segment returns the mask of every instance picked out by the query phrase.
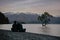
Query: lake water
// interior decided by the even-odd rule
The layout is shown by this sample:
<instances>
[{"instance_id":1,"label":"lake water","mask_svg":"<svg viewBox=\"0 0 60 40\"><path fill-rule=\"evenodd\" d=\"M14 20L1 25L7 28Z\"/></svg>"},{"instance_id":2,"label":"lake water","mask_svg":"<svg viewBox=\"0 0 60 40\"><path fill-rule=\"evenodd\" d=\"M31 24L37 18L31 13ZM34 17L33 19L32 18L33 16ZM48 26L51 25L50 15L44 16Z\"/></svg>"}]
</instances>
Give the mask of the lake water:
<instances>
[{"instance_id":1,"label":"lake water","mask_svg":"<svg viewBox=\"0 0 60 40\"><path fill-rule=\"evenodd\" d=\"M51 35L56 36L60 36L60 24L49 24L45 27L41 27L43 26L40 24L22 24L24 29L25 28L26 28L26 32L36 33L41 34ZM9 30L11 30L12 24L1 24L0 27L0 29Z\"/></svg>"}]
</instances>

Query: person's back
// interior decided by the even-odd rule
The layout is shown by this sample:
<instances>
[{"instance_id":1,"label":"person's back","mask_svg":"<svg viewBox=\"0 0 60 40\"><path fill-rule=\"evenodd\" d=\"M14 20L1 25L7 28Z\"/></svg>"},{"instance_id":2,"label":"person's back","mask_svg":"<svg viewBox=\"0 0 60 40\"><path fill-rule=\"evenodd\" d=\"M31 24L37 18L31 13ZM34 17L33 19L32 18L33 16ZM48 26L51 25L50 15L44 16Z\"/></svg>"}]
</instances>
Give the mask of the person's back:
<instances>
[{"instance_id":1,"label":"person's back","mask_svg":"<svg viewBox=\"0 0 60 40\"><path fill-rule=\"evenodd\" d=\"M22 31L23 29L22 24L18 23L17 26L18 31Z\"/></svg>"},{"instance_id":2,"label":"person's back","mask_svg":"<svg viewBox=\"0 0 60 40\"><path fill-rule=\"evenodd\" d=\"M14 32L25 32L26 29L23 29L23 28L22 24L18 23L17 24L15 20L14 23L12 26L11 30Z\"/></svg>"},{"instance_id":3,"label":"person's back","mask_svg":"<svg viewBox=\"0 0 60 40\"><path fill-rule=\"evenodd\" d=\"M12 29L11 30L15 32L17 32L17 28L16 30L17 26L16 22L15 20L13 26L12 24Z\"/></svg>"},{"instance_id":4,"label":"person's back","mask_svg":"<svg viewBox=\"0 0 60 40\"><path fill-rule=\"evenodd\" d=\"M22 24L18 23L17 26L18 31L21 32L25 32L26 29L23 29L23 28Z\"/></svg>"},{"instance_id":5,"label":"person's back","mask_svg":"<svg viewBox=\"0 0 60 40\"><path fill-rule=\"evenodd\" d=\"M12 28L16 28L16 26L18 25L14 24L13 23Z\"/></svg>"}]
</instances>

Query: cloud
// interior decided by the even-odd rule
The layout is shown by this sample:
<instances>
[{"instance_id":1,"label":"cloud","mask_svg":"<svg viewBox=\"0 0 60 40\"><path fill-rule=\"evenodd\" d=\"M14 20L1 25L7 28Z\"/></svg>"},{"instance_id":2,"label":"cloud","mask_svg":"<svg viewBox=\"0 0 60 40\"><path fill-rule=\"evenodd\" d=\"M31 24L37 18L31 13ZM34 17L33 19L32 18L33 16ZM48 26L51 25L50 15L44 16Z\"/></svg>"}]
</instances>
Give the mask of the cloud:
<instances>
[{"instance_id":1,"label":"cloud","mask_svg":"<svg viewBox=\"0 0 60 40\"><path fill-rule=\"evenodd\" d=\"M55 12L56 14L57 11L54 10L59 10L60 10L60 0L0 0L0 11L24 11L28 12L26 11L30 12L28 11L33 12L43 12L45 10L51 12L52 9L54 13ZM60 12L60 11L58 11L58 14Z\"/></svg>"},{"instance_id":2,"label":"cloud","mask_svg":"<svg viewBox=\"0 0 60 40\"><path fill-rule=\"evenodd\" d=\"M11 5L19 7L23 6L21 7L34 7L38 6L42 7L45 6L43 7L48 6L58 4L60 4L60 1L58 0L24 0L26 1L21 1L23 2L19 1L12 4Z\"/></svg>"},{"instance_id":3,"label":"cloud","mask_svg":"<svg viewBox=\"0 0 60 40\"><path fill-rule=\"evenodd\" d=\"M12 4L12 3L20 1L21 2L26 0L0 0L0 6L3 5Z\"/></svg>"},{"instance_id":4,"label":"cloud","mask_svg":"<svg viewBox=\"0 0 60 40\"><path fill-rule=\"evenodd\" d=\"M2 6L6 5L17 6L21 5L19 6L29 6L27 7L32 6L38 6L36 5L43 6L47 6L57 4L55 3L60 3L60 0L0 0L0 5L4 5Z\"/></svg>"}]
</instances>

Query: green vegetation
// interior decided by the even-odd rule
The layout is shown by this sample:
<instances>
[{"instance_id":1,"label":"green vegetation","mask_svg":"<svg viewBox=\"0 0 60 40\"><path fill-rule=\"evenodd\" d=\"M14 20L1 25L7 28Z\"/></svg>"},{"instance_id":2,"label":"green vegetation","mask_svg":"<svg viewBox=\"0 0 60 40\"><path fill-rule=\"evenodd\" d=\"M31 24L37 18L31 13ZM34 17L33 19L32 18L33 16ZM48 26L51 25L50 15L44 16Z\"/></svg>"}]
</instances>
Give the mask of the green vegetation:
<instances>
[{"instance_id":1,"label":"green vegetation","mask_svg":"<svg viewBox=\"0 0 60 40\"><path fill-rule=\"evenodd\" d=\"M50 20L51 17L54 17L47 12L43 12L45 13L40 16L38 16L38 20L42 22L42 26L46 26L46 24L48 24Z\"/></svg>"}]
</instances>

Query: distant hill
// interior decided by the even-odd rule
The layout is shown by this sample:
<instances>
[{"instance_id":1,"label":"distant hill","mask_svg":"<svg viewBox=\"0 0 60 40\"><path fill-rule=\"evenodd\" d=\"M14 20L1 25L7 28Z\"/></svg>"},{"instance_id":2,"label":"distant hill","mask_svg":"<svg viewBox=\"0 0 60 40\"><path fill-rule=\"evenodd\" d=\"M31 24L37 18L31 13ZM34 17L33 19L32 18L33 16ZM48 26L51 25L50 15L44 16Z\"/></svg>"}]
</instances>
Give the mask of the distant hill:
<instances>
[{"instance_id":1,"label":"distant hill","mask_svg":"<svg viewBox=\"0 0 60 40\"><path fill-rule=\"evenodd\" d=\"M60 24L60 17L55 17L51 18L51 19L50 23L53 24Z\"/></svg>"},{"instance_id":2,"label":"distant hill","mask_svg":"<svg viewBox=\"0 0 60 40\"><path fill-rule=\"evenodd\" d=\"M9 13L4 13L8 18L10 21L10 23L14 23L12 22L15 21L15 20L19 22L26 23L42 23L40 22L39 22L37 18L38 18L39 15L34 13L17 13L7 12ZM51 18L50 24L51 23L52 24L60 24L60 17L55 17Z\"/></svg>"},{"instance_id":3,"label":"distant hill","mask_svg":"<svg viewBox=\"0 0 60 40\"><path fill-rule=\"evenodd\" d=\"M5 15L9 18L10 22L11 23L16 20L16 21L21 22L29 23L34 22L38 22L37 17L40 15L36 14L31 13L33 14L27 13L28 14L24 13L15 13L17 14L9 13L5 13Z\"/></svg>"}]
</instances>

